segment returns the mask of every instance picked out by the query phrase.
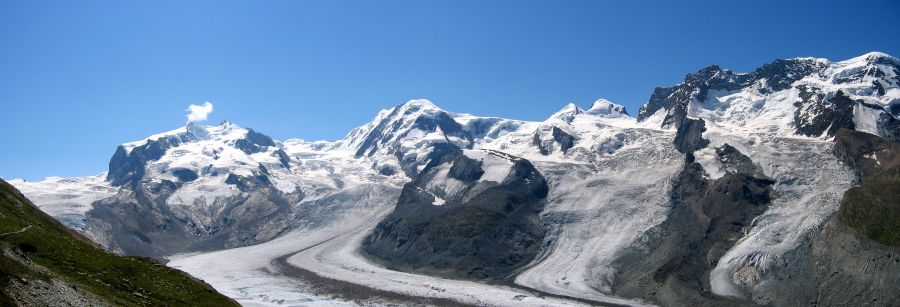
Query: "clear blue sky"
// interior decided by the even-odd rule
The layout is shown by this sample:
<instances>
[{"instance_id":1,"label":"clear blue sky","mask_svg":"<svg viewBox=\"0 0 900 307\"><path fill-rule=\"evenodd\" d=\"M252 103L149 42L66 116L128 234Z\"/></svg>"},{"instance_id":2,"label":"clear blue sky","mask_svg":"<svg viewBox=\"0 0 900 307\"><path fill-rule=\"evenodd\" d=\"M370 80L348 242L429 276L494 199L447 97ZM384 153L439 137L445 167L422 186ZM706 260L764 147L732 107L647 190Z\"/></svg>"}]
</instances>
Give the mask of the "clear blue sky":
<instances>
[{"instance_id":1,"label":"clear blue sky","mask_svg":"<svg viewBox=\"0 0 900 307\"><path fill-rule=\"evenodd\" d=\"M186 106L209 100L216 105L209 122L226 119L281 139L296 137L310 140L340 138L352 128L370 120L378 111L414 98L428 98L449 111L540 121L570 101L585 107L598 97L624 104L633 115L655 86L678 83L685 74L714 63L738 71L748 71L779 57L813 56L841 60L875 50L900 56L900 1L702 1L689 3L628 1L183 1L0 1L0 100L3 135L0 156L0 177L35 180L51 175L68 176L91 175L105 170L116 145L184 125Z\"/></svg>"}]
</instances>

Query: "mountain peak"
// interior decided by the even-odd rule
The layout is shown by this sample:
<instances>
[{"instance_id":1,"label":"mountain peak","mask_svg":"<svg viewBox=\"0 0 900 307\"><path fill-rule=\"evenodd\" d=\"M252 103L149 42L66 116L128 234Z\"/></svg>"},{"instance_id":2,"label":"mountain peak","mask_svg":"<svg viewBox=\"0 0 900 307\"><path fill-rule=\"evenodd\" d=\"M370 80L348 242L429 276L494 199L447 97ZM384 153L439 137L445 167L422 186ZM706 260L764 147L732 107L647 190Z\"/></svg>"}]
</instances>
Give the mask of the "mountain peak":
<instances>
[{"instance_id":1,"label":"mountain peak","mask_svg":"<svg viewBox=\"0 0 900 307\"><path fill-rule=\"evenodd\" d=\"M876 51L872 51L857 57L852 58L842 62L868 62L873 63L888 62L892 62L896 64L900 64L900 60L897 58L885 53Z\"/></svg>"},{"instance_id":2,"label":"mountain peak","mask_svg":"<svg viewBox=\"0 0 900 307\"><path fill-rule=\"evenodd\" d=\"M442 110L440 108L428 99L412 99L398 106L398 107L402 109L421 110Z\"/></svg>"},{"instance_id":3,"label":"mountain peak","mask_svg":"<svg viewBox=\"0 0 900 307\"><path fill-rule=\"evenodd\" d=\"M594 102L590 109L588 109L585 113L593 115L603 115L611 117L628 116L628 114L624 106L617 104L605 99L601 98Z\"/></svg>"},{"instance_id":4,"label":"mountain peak","mask_svg":"<svg viewBox=\"0 0 900 307\"><path fill-rule=\"evenodd\" d=\"M569 123L574 119L576 115L583 114L585 110L583 110L573 103L568 103L561 109L549 117L548 121L560 120L564 122Z\"/></svg>"}]
</instances>

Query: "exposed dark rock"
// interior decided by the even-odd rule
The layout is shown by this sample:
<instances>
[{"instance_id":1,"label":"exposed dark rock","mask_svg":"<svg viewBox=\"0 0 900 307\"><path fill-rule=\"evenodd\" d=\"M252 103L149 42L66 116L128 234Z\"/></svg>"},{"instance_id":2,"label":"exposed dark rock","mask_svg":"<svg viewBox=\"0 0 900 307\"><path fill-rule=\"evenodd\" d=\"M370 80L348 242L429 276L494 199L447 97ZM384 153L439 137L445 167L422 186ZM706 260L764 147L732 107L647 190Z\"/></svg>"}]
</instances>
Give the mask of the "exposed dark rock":
<instances>
[{"instance_id":1,"label":"exposed dark rock","mask_svg":"<svg viewBox=\"0 0 900 307\"><path fill-rule=\"evenodd\" d=\"M898 103L891 105L888 109L889 113L894 116L896 117L900 116L900 103Z\"/></svg>"},{"instance_id":2,"label":"exposed dark rock","mask_svg":"<svg viewBox=\"0 0 900 307\"><path fill-rule=\"evenodd\" d=\"M269 137L263 134L257 132L249 128L245 138L240 139L236 140L234 146L247 154L251 154L260 152L265 151L267 147L274 146L276 145L273 140Z\"/></svg>"},{"instance_id":3,"label":"exposed dark rock","mask_svg":"<svg viewBox=\"0 0 900 307\"><path fill-rule=\"evenodd\" d=\"M738 174L747 174L757 178L765 178L765 175L761 173L759 169L750 158L740 152L735 148L728 144L723 144L722 146L715 148L718 160L725 168L726 172Z\"/></svg>"},{"instance_id":4,"label":"exposed dark rock","mask_svg":"<svg viewBox=\"0 0 900 307\"><path fill-rule=\"evenodd\" d=\"M275 153L278 157L280 163L284 168L289 169L290 169L290 159L288 155L283 150L279 148L279 149L275 151Z\"/></svg>"},{"instance_id":5,"label":"exposed dark rock","mask_svg":"<svg viewBox=\"0 0 900 307\"><path fill-rule=\"evenodd\" d=\"M837 133L834 140L835 144L834 150L836 157L849 166L856 172L859 179L863 181L868 177L878 175L878 173L900 164L900 143L882 138L871 134L844 129L840 129Z\"/></svg>"},{"instance_id":6,"label":"exposed dark rock","mask_svg":"<svg viewBox=\"0 0 900 307\"><path fill-rule=\"evenodd\" d=\"M417 163L417 156L406 156L403 152L398 150L399 151L395 151L395 155L400 163L402 171L409 177L413 178L419 174L419 166ZM460 148L450 143L438 143L431 145L433 146L424 160L427 163L440 160L447 152L458 151Z\"/></svg>"},{"instance_id":7,"label":"exposed dark rock","mask_svg":"<svg viewBox=\"0 0 900 307\"><path fill-rule=\"evenodd\" d=\"M396 172L393 168L388 166L384 166L379 170L379 174L387 176L391 176L395 174Z\"/></svg>"},{"instance_id":8,"label":"exposed dark rock","mask_svg":"<svg viewBox=\"0 0 900 307\"><path fill-rule=\"evenodd\" d=\"M667 88L656 88L648 103L639 110L638 121L642 121L661 109L665 109L667 113L663 121L663 127L680 127L687 116L687 109L690 102L694 99L701 101L706 100L708 90L735 90L744 86L749 80L748 75L735 74L729 70L725 70L716 65L711 65L696 72L686 76L683 83Z\"/></svg>"},{"instance_id":9,"label":"exposed dark rock","mask_svg":"<svg viewBox=\"0 0 900 307\"><path fill-rule=\"evenodd\" d=\"M865 77L880 79L886 79L887 75L882 69L871 69L876 65L884 65L890 70L892 70L895 77L894 81L900 84L900 64L887 57L875 56L867 59L868 65L867 69L861 69L845 76L844 75L834 81L838 84L854 83L862 81ZM876 79L873 84L874 85L879 83Z\"/></svg>"},{"instance_id":10,"label":"exposed dark rock","mask_svg":"<svg viewBox=\"0 0 900 307\"><path fill-rule=\"evenodd\" d=\"M638 121L642 121L654 114L659 110L665 108L672 103L667 98L671 96L677 89L676 87L656 87L651 95L649 101L640 108L637 117Z\"/></svg>"},{"instance_id":11,"label":"exposed dark rock","mask_svg":"<svg viewBox=\"0 0 900 307\"><path fill-rule=\"evenodd\" d=\"M144 144L131 149L130 154L123 146L119 146L111 159L109 163L109 170L107 178L113 186L120 186L140 180L143 176L145 171L144 167L148 162L158 160L165 154L166 150L181 143L180 139L168 137L164 137L156 140L149 140Z\"/></svg>"},{"instance_id":12,"label":"exposed dark rock","mask_svg":"<svg viewBox=\"0 0 900 307\"><path fill-rule=\"evenodd\" d=\"M455 160L465 165L457 170L457 176L471 180L480 171L480 167L466 159L458 159L463 155L457 150L448 152L439 159L432 160L418 177L404 187L394 211L380 223L364 242L363 249L366 255L392 269L417 272L454 278L499 280L507 277L516 269L528 263L537 253L544 234L538 215L548 190L547 182L527 160L516 159L510 176L503 182L474 195L464 203L448 201L440 206L433 205L435 197L422 188L433 176L432 168Z\"/></svg>"},{"instance_id":13,"label":"exposed dark rock","mask_svg":"<svg viewBox=\"0 0 900 307\"><path fill-rule=\"evenodd\" d=\"M173 171L172 170L172 174L182 182L190 182L195 180L198 178L198 174L195 171L187 169L177 169Z\"/></svg>"},{"instance_id":14,"label":"exposed dark rock","mask_svg":"<svg viewBox=\"0 0 900 307\"><path fill-rule=\"evenodd\" d=\"M244 192L249 192L259 188L265 186L271 185L271 182L266 174L260 173L253 176L242 176L233 174L229 174L225 181L226 184L234 185Z\"/></svg>"},{"instance_id":15,"label":"exposed dark rock","mask_svg":"<svg viewBox=\"0 0 900 307\"><path fill-rule=\"evenodd\" d=\"M896 246L889 246L874 242L858 231L833 218L811 244L809 262L815 264L812 270L814 274L810 279L815 280L815 290L807 295L793 287L786 287L779 283L774 286L781 289L785 303L776 301L772 305L793 305L814 303L823 306L897 306L900 302L900 294L897 290L900 283L900 249ZM778 289L772 289L774 293Z\"/></svg>"},{"instance_id":16,"label":"exposed dark rock","mask_svg":"<svg viewBox=\"0 0 900 307\"><path fill-rule=\"evenodd\" d=\"M705 130L705 122L701 119L686 119L677 131L674 141L675 148L680 152L684 153L690 157L688 162L693 162L693 152L706 147L709 143L709 141L703 138L702 134Z\"/></svg>"},{"instance_id":17,"label":"exposed dark rock","mask_svg":"<svg viewBox=\"0 0 900 307\"><path fill-rule=\"evenodd\" d=\"M481 161L471 159L464 155L458 155L448 173L448 177L467 182L471 182L480 178L484 173Z\"/></svg>"},{"instance_id":18,"label":"exposed dark rock","mask_svg":"<svg viewBox=\"0 0 900 307\"><path fill-rule=\"evenodd\" d=\"M552 135L555 141L560 144L560 149L564 152L573 147L575 142L575 137L567 133L555 126L552 129Z\"/></svg>"},{"instance_id":19,"label":"exposed dark rock","mask_svg":"<svg viewBox=\"0 0 900 307\"><path fill-rule=\"evenodd\" d=\"M898 115L892 115L886 111L880 114L877 123L878 133L882 136L888 139L895 141L900 141L900 120L894 117ZM898 104L894 106L900 106L900 104Z\"/></svg>"},{"instance_id":20,"label":"exposed dark rock","mask_svg":"<svg viewBox=\"0 0 900 307\"><path fill-rule=\"evenodd\" d=\"M790 88L793 83L824 68L824 64L816 62L815 60L795 59L786 60L778 59L759 68L751 74L750 80L757 80L764 79L767 86L760 89L763 94L779 91Z\"/></svg>"},{"instance_id":21,"label":"exposed dark rock","mask_svg":"<svg viewBox=\"0 0 900 307\"><path fill-rule=\"evenodd\" d=\"M252 129L248 129L245 139L249 140L252 143L261 146L274 146L276 145L272 138L268 136L261 133L257 132Z\"/></svg>"},{"instance_id":22,"label":"exposed dark rock","mask_svg":"<svg viewBox=\"0 0 900 307\"><path fill-rule=\"evenodd\" d=\"M823 94L818 93L806 87L801 87L800 101L796 102L797 109L794 116L794 120L797 133L802 135L816 137L823 135L834 136L838 129L843 128L854 130L855 126L853 120L853 109L857 102L851 99L841 91L837 91L830 99Z\"/></svg>"},{"instance_id":23,"label":"exposed dark rock","mask_svg":"<svg viewBox=\"0 0 900 307\"><path fill-rule=\"evenodd\" d=\"M558 144L562 152L565 153L575 145L576 138L563 130L555 126L550 126L549 128L545 126L540 128L534 133L532 143L539 148L540 153L544 155L548 155L554 151L554 144ZM544 140L542 137L542 133L546 133L544 129L549 129L553 140Z\"/></svg>"}]
</instances>

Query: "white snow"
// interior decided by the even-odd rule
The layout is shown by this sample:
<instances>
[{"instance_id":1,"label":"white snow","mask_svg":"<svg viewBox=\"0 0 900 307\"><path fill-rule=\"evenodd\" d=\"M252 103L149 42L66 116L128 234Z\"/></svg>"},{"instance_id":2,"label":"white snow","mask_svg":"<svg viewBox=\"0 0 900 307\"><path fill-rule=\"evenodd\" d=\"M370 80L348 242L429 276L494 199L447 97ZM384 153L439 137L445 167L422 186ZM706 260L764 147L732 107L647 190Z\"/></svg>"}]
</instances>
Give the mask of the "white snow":
<instances>
[{"instance_id":1,"label":"white snow","mask_svg":"<svg viewBox=\"0 0 900 307\"><path fill-rule=\"evenodd\" d=\"M718 158L714 147L709 146L702 149L694 152L695 161L702 166L705 172L709 175L709 179L718 179L725 175L726 172L721 162Z\"/></svg>"},{"instance_id":2,"label":"white snow","mask_svg":"<svg viewBox=\"0 0 900 307\"><path fill-rule=\"evenodd\" d=\"M39 208L46 213L56 218L66 225L82 232L85 226L85 214L93 208L92 202L115 195L118 190L105 181L106 171L96 176L68 178L54 177L48 177L38 182L31 182L20 179L13 179L8 182L18 189Z\"/></svg>"},{"instance_id":3,"label":"white snow","mask_svg":"<svg viewBox=\"0 0 900 307\"><path fill-rule=\"evenodd\" d=\"M491 152L482 150L464 150L463 152L468 158L482 162L481 168L485 172L478 180L485 181L489 181L497 183L503 183L506 178L509 174L511 169L514 164L510 159Z\"/></svg>"},{"instance_id":4,"label":"white snow","mask_svg":"<svg viewBox=\"0 0 900 307\"><path fill-rule=\"evenodd\" d=\"M618 117L627 116L624 106L619 105L605 99L597 99L592 105L586 112L587 114L596 115L600 115L610 117Z\"/></svg>"}]
</instances>

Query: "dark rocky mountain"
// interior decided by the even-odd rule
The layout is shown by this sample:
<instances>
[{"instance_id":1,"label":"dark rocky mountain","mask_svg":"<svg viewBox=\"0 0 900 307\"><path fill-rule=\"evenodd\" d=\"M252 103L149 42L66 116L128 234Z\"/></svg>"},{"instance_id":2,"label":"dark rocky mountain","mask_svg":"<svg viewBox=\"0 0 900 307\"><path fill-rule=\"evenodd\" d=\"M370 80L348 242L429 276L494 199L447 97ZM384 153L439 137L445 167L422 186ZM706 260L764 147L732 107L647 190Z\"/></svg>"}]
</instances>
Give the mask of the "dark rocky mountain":
<instances>
[{"instance_id":1,"label":"dark rocky mountain","mask_svg":"<svg viewBox=\"0 0 900 307\"><path fill-rule=\"evenodd\" d=\"M542 201L547 195L548 187L545 180L529 161L495 152L474 152L452 148L443 152L439 158L432 159L422 172L403 188L398 202L392 213L382 220L363 244L363 251L389 268L456 278L483 280L500 280L508 278L513 271L531 261L538 253L544 234L538 215L542 208ZM462 187L434 187L447 181L458 182ZM487 164L508 163L508 166L492 166L486 170ZM478 161L468 155L481 156ZM485 172L502 172L499 176ZM496 177L486 181L487 176Z\"/></svg>"}]
</instances>

